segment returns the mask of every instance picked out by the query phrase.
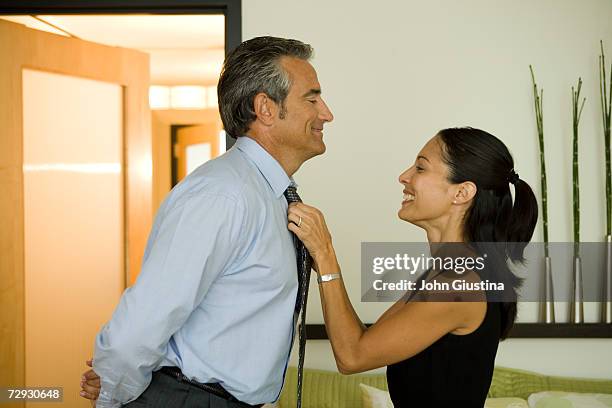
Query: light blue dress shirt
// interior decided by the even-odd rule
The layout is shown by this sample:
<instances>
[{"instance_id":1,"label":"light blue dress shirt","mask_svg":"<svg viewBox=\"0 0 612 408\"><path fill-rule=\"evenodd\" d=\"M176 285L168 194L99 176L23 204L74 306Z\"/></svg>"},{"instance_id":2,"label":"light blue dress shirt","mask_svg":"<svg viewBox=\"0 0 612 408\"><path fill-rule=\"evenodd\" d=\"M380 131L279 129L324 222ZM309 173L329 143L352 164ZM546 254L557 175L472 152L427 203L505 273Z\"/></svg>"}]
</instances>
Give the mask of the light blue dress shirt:
<instances>
[{"instance_id":1,"label":"light blue dress shirt","mask_svg":"<svg viewBox=\"0 0 612 408\"><path fill-rule=\"evenodd\" d=\"M101 377L102 386L97 407L118 407L138 397L149 385L153 372L164 366L178 366L186 376L203 383L218 382L239 400L251 404L274 402L280 394L294 334L293 316L298 285L295 252L291 234L287 227L287 202L283 193L292 181L277 161L251 138L239 137L237 143L225 154L201 166L173 189L159 209L150 235L137 282L124 292L111 319L96 336L93 370Z\"/></svg>"}]
</instances>

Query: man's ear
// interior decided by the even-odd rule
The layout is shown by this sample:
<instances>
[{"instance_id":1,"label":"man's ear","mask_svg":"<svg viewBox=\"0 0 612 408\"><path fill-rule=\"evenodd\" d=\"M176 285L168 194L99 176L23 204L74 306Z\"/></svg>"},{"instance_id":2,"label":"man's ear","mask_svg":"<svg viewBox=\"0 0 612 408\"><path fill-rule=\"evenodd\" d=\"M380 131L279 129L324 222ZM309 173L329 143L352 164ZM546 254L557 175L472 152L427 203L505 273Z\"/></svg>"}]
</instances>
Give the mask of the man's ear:
<instances>
[{"instance_id":1,"label":"man's ear","mask_svg":"<svg viewBox=\"0 0 612 408\"><path fill-rule=\"evenodd\" d=\"M267 126L271 126L276 118L278 108L276 103L265 93L261 92L256 95L254 99L254 111L258 120L263 124Z\"/></svg>"},{"instance_id":2,"label":"man's ear","mask_svg":"<svg viewBox=\"0 0 612 408\"><path fill-rule=\"evenodd\" d=\"M453 202L459 204L469 203L474 197L476 195L477 189L476 185L472 181L468 181L460 184L456 190Z\"/></svg>"}]
</instances>

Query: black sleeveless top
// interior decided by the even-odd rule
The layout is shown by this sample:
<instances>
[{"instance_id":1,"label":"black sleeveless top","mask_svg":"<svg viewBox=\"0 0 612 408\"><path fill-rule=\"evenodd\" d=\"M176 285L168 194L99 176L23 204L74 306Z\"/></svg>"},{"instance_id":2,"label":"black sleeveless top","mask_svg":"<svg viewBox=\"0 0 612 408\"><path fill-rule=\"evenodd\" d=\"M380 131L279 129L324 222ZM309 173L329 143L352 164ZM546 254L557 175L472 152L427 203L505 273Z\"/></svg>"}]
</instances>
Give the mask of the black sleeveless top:
<instances>
[{"instance_id":1,"label":"black sleeveless top","mask_svg":"<svg viewBox=\"0 0 612 408\"><path fill-rule=\"evenodd\" d=\"M426 407L455 407L468 408L483 407L492 379L495 358L501 333L501 303L488 302L485 318L479 327L472 333L465 335L455 335L448 333L420 353L408 359L391 365L387 367L387 379L390 395L395 408Z\"/></svg>"}]
</instances>

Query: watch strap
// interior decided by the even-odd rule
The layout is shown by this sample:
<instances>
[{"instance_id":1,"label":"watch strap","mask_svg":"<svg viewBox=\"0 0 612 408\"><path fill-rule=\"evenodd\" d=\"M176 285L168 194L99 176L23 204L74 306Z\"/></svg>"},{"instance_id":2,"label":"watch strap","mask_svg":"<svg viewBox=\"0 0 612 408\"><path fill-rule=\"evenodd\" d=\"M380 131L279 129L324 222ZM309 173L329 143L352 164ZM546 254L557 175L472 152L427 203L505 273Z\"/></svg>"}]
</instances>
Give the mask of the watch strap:
<instances>
[{"instance_id":1,"label":"watch strap","mask_svg":"<svg viewBox=\"0 0 612 408\"><path fill-rule=\"evenodd\" d=\"M342 278L340 273L334 273L332 274L326 274L318 276L317 281L319 284Z\"/></svg>"}]
</instances>

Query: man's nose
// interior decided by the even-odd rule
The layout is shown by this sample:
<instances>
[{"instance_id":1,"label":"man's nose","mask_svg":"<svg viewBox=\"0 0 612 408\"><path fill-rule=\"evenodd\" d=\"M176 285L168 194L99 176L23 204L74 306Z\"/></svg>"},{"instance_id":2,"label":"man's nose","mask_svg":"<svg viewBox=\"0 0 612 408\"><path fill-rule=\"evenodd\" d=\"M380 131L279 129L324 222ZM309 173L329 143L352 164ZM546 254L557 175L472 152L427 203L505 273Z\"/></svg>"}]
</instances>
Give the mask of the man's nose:
<instances>
[{"instance_id":1,"label":"man's nose","mask_svg":"<svg viewBox=\"0 0 612 408\"><path fill-rule=\"evenodd\" d=\"M322 100L321 99L322 104L322 108L319 113L319 117L323 120L327 122L329 122L333 121L334 117L331 111L326 103Z\"/></svg>"}]
</instances>

